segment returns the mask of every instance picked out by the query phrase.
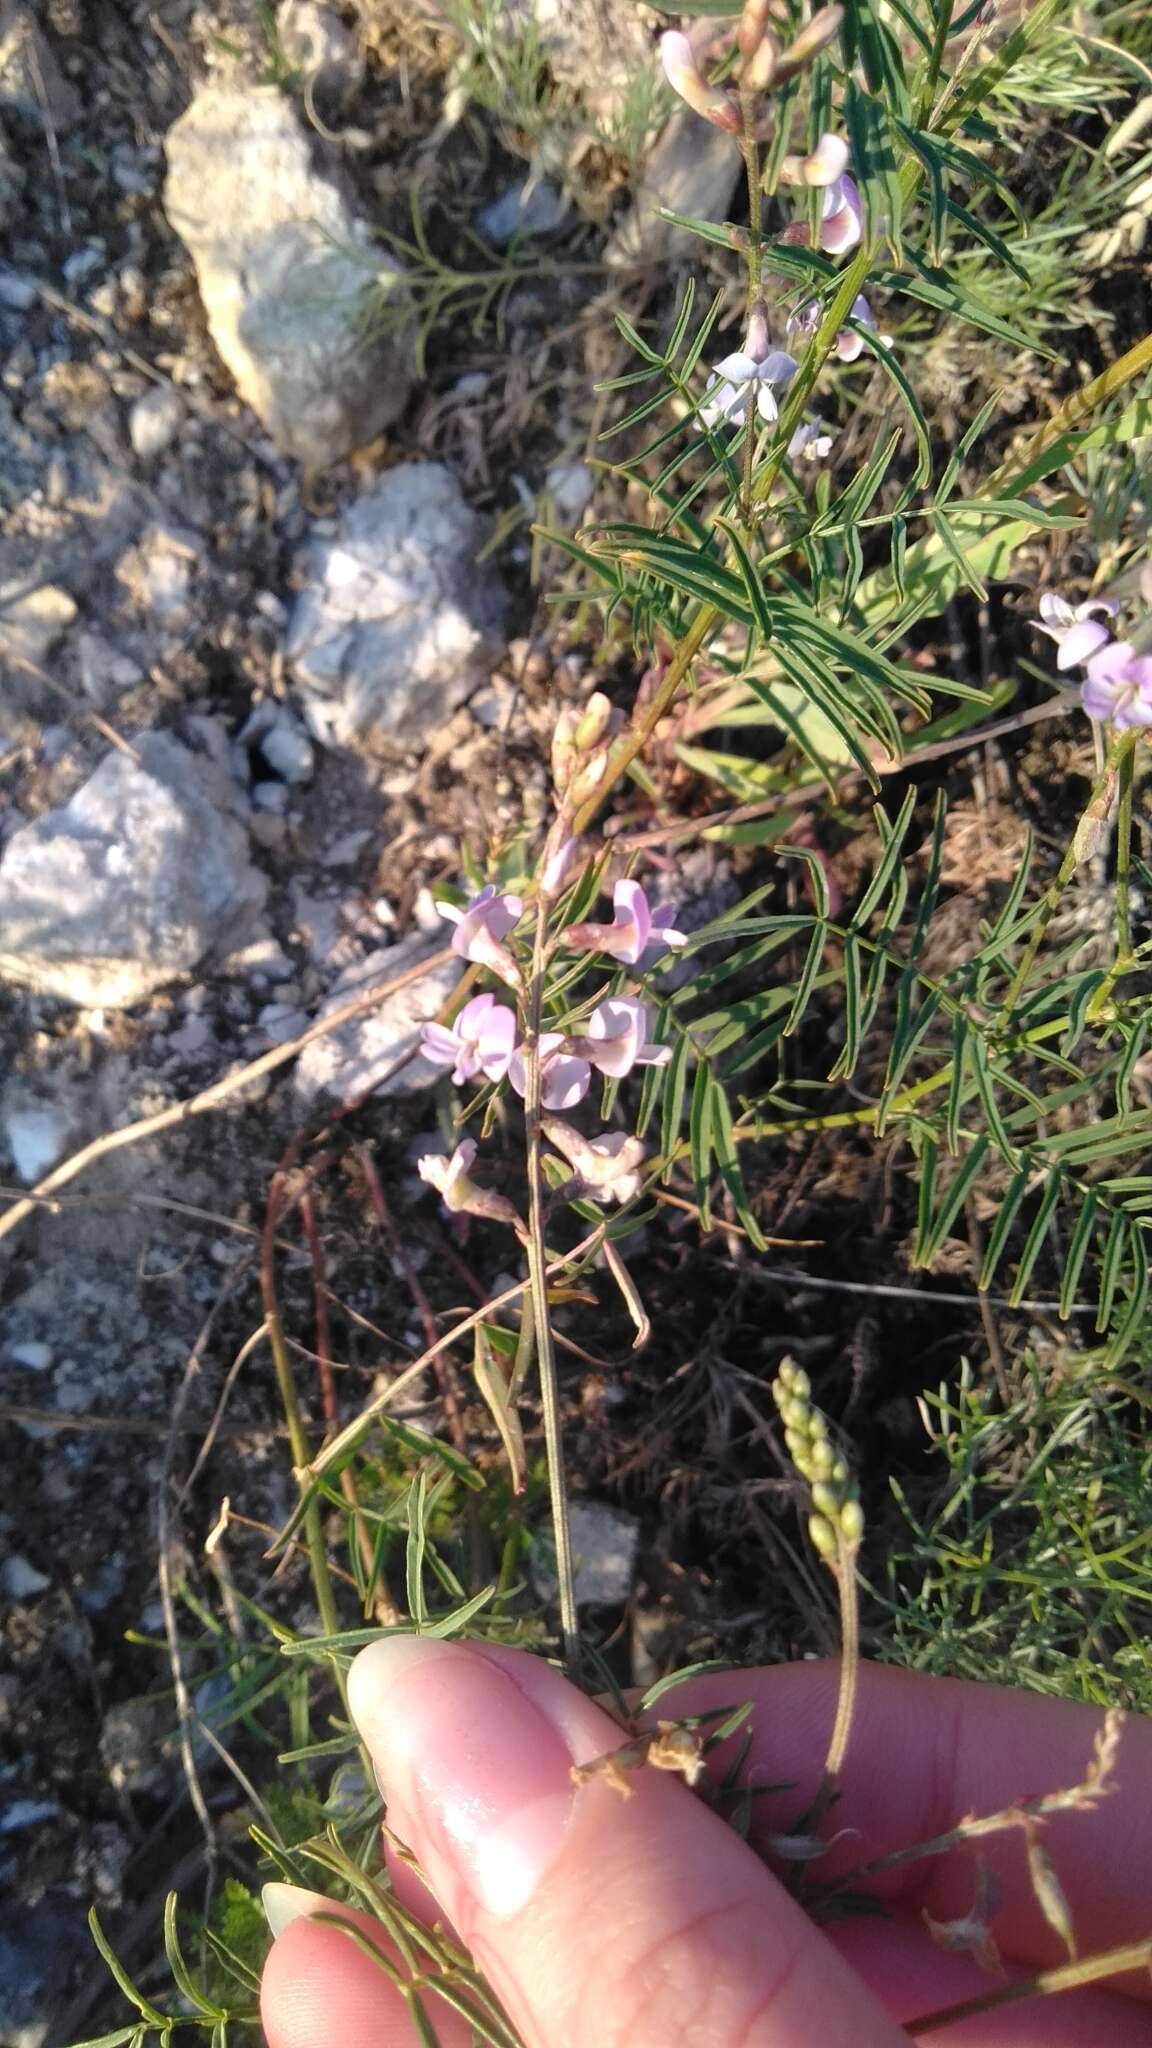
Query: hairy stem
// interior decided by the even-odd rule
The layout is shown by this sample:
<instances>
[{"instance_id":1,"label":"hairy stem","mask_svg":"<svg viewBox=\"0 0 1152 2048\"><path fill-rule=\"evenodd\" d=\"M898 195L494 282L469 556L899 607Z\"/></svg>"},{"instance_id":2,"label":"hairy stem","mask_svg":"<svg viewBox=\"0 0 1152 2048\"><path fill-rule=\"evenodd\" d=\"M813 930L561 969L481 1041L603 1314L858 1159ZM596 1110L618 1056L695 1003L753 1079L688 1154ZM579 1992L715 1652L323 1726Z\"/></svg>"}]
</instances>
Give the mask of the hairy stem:
<instances>
[{"instance_id":1,"label":"hairy stem","mask_svg":"<svg viewBox=\"0 0 1152 2048\"><path fill-rule=\"evenodd\" d=\"M564 1653L571 1677L580 1677L580 1643L567 1498L562 1423L555 1350L548 1307L543 1178L541 1163L541 1078L539 1048L546 958L547 906L541 898L537 902L525 1045L525 1104L529 1214L527 1252L533 1321L539 1373Z\"/></svg>"},{"instance_id":2,"label":"hairy stem","mask_svg":"<svg viewBox=\"0 0 1152 2048\"><path fill-rule=\"evenodd\" d=\"M841 1651L837 1711L824 1765L822 1803L827 1804L833 1795L844 1764L854 1714L860 1659L859 1601L856 1568L857 1544L849 1544L841 1535L834 1569L839 1597L841 1620Z\"/></svg>"},{"instance_id":3,"label":"hairy stem","mask_svg":"<svg viewBox=\"0 0 1152 2048\"><path fill-rule=\"evenodd\" d=\"M1147 1971L1152 1961L1152 1940L1146 1940L1075 1961L1013 1982L945 2008L941 2008L905 2023L905 2031L914 2038L954 2025L971 2016L988 2012L1025 1998L1055 1994L1135 1970Z\"/></svg>"}]
</instances>

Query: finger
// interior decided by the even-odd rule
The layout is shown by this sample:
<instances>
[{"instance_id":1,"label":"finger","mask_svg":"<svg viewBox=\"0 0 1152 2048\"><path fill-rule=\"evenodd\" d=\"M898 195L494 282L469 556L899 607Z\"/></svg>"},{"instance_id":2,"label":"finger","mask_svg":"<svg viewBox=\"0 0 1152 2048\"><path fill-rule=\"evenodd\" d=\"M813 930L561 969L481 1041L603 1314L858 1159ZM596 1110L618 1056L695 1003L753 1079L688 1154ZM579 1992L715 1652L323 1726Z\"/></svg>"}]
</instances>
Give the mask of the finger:
<instances>
[{"instance_id":1,"label":"finger","mask_svg":"<svg viewBox=\"0 0 1152 2048\"><path fill-rule=\"evenodd\" d=\"M867 1860L943 1834L965 1815L995 1813L1020 1799L1080 1783L1104 1716L1095 1709L1015 1691L866 1664L861 1667L855 1716L832 1824L845 1835L811 1870L821 1882ZM1152 1781L1152 1722L1133 1716L1121 1737L1112 1790L1089 1809L1055 1816L1043 1825L1043 1845L1058 1874L1084 1955L1152 1936L1152 1833L1145 1824ZM794 1784L794 1791L754 1802L753 1838L770 1851L770 1838L802 1813L819 1785L825 1746L835 1709L838 1669L832 1664L801 1663L767 1670L706 1674L662 1696L658 1712L666 1717L748 1700L753 1707L746 1773L750 1781ZM977 1845L1000 1890L995 1932L1005 1952L1042 1967L1064 1961L1063 1946L1045 1921L1032 1888L1021 1831L1014 1828ZM907 1864L869 1883L868 1888L946 1921L965 1916L973 1904L975 1861L971 1849ZM1148 1976L1126 1977L1124 1990L1147 1996ZM727 1744L715 1753L719 1770L732 1748Z\"/></svg>"},{"instance_id":2,"label":"finger","mask_svg":"<svg viewBox=\"0 0 1152 2048\"><path fill-rule=\"evenodd\" d=\"M265 1963L261 1987L261 2017L269 2048L412 2048L416 2036L407 2002L382 1968L354 1942L336 1928L308 1917L312 1911L338 1912L393 1963L396 1959L377 1920L348 1908L338 1908L316 1894L281 1885L266 1886L265 1895L295 1894L287 1900L280 1896L265 1906L276 1938ZM468 2048L471 2031L443 2002L426 1993L426 2002L443 2048Z\"/></svg>"},{"instance_id":3,"label":"finger","mask_svg":"<svg viewBox=\"0 0 1152 2048\"><path fill-rule=\"evenodd\" d=\"M998 1980L968 1958L941 1952L920 1926L901 1918L886 1922L852 1920L829 1929L830 1938L895 2017L904 2024L945 2007L995 1992ZM1148 2048L1150 2034L1148 2009L1130 1998L1092 1988L1079 1991L1031 1997L956 2023L940 2033L941 2043L956 2048Z\"/></svg>"},{"instance_id":4,"label":"finger","mask_svg":"<svg viewBox=\"0 0 1152 2048\"><path fill-rule=\"evenodd\" d=\"M811 2048L815 2029L823 2048L897 2048L902 2035L747 1845L682 1785L647 1768L634 1773L632 1797L622 1798L601 1776L573 1784L570 1769L621 1745L620 1727L550 1667L521 1653L418 1637L390 1636L364 1650L349 1674L349 1706L373 1758L387 1801L389 1825L415 1853L440 1902L531 2048L724 2048Z\"/></svg>"}]
</instances>

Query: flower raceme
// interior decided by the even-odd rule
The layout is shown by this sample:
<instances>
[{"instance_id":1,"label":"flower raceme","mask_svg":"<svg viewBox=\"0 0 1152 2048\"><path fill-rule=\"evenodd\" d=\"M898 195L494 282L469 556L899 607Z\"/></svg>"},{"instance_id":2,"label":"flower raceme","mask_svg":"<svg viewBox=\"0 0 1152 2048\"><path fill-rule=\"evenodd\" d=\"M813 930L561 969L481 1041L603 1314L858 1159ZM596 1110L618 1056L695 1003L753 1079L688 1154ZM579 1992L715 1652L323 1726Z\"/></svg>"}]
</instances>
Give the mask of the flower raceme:
<instances>
[{"instance_id":1,"label":"flower raceme","mask_svg":"<svg viewBox=\"0 0 1152 2048\"><path fill-rule=\"evenodd\" d=\"M686 943L687 936L654 912L641 885L632 880L622 879L615 884L613 895L614 918L611 925L587 922L572 926L565 933L566 942L573 947L606 954L626 965L637 965L651 948L661 952L678 948Z\"/></svg>"}]
</instances>

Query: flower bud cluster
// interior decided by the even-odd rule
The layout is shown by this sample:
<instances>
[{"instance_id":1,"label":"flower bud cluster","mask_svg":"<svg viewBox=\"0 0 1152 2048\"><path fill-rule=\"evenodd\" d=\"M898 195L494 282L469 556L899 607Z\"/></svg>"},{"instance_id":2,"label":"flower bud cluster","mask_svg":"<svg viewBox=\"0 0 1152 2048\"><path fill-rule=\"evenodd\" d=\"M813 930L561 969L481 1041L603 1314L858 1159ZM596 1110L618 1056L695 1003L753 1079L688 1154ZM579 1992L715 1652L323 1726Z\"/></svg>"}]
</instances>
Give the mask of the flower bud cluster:
<instances>
[{"instance_id":1,"label":"flower bud cluster","mask_svg":"<svg viewBox=\"0 0 1152 2048\"><path fill-rule=\"evenodd\" d=\"M854 1550L860 1542L865 1527L856 1484L846 1460L831 1442L825 1417L812 1403L810 1378L788 1358L781 1363L772 1391L784 1428L786 1446L795 1468L810 1487L813 1511L807 1526L814 1547L824 1561L835 1565L845 1549Z\"/></svg>"}]
</instances>

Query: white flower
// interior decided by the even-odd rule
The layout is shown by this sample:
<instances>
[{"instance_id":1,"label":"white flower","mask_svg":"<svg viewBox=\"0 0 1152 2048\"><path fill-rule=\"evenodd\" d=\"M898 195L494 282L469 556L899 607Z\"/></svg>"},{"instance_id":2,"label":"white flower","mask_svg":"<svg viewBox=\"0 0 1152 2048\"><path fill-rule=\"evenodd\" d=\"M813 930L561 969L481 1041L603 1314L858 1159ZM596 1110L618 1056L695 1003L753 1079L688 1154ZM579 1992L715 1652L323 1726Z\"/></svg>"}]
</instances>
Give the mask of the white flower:
<instances>
[{"instance_id":1,"label":"white flower","mask_svg":"<svg viewBox=\"0 0 1152 2048\"><path fill-rule=\"evenodd\" d=\"M828 458L834 444L833 436L825 432L823 420L817 417L804 422L796 430L790 440L787 453L789 461L819 462Z\"/></svg>"},{"instance_id":2,"label":"white flower","mask_svg":"<svg viewBox=\"0 0 1152 2048\"><path fill-rule=\"evenodd\" d=\"M468 1175L477 1153L476 1141L466 1138L459 1143L450 1157L434 1153L421 1156L416 1162L418 1175L439 1193L448 1209L464 1208L473 1189Z\"/></svg>"},{"instance_id":3,"label":"white flower","mask_svg":"<svg viewBox=\"0 0 1152 2048\"><path fill-rule=\"evenodd\" d=\"M1103 650L1112 638L1107 628L1100 621L1100 616L1113 618L1119 608L1113 600L1092 600L1074 607L1055 592L1044 592L1039 599L1040 618L1030 622L1055 641L1057 649L1056 664L1061 671L1083 664Z\"/></svg>"},{"instance_id":4,"label":"white flower","mask_svg":"<svg viewBox=\"0 0 1152 2048\"><path fill-rule=\"evenodd\" d=\"M718 382L710 386L700 410L700 417L705 424L731 423L738 425L745 419L750 395L754 396L755 410L766 424L773 424L779 416L776 389L786 387L796 372L796 359L783 351L751 352L757 337L750 334L746 349L727 356L714 366L713 373Z\"/></svg>"},{"instance_id":5,"label":"white flower","mask_svg":"<svg viewBox=\"0 0 1152 2048\"><path fill-rule=\"evenodd\" d=\"M571 1126L556 1119L548 1119L544 1125L545 1135L565 1157L596 1199L612 1199L622 1203L633 1199L642 1186L643 1176L640 1170L644 1159L644 1147L640 1138L621 1132L610 1132L589 1140Z\"/></svg>"},{"instance_id":6,"label":"white flower","mask_svg":"<svg viewBox=\"0 0 1152 2048\"><path fill-rule=\"evenodd\" d=\"M637 1065L665 1065L672 1059L672 1047L651 1042L648 1037L647 1009L643 1002L631 997L617 996L604 999L590 1014L586 1036L575 1040L575 1046L599 1071L612 1078L623 1078Z\"/></svg>"}]
</instances>

